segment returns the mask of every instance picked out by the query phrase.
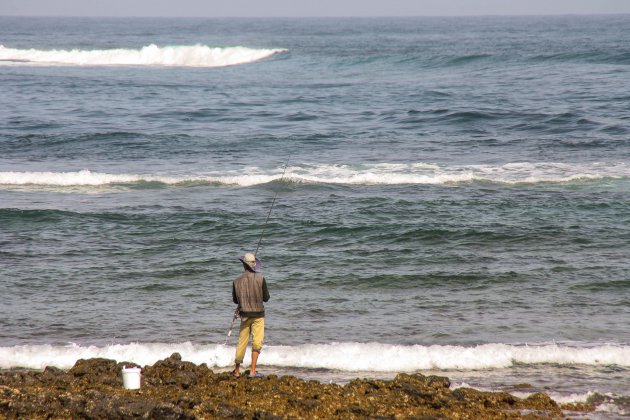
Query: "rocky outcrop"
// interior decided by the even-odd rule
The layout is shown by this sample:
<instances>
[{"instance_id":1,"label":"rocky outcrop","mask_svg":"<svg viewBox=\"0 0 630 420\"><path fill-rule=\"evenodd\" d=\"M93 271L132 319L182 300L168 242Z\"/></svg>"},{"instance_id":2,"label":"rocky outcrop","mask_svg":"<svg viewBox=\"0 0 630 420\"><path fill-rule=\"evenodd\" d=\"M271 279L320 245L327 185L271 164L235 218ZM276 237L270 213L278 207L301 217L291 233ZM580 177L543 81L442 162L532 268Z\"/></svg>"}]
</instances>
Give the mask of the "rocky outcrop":
<instances>
[{"instance_id":1,"label":"rocky outcrop","mask_svg":"<svg viewBox=\"0 0 630 420\"><path fill-rule=\"evenodd\" d=\"M357 379L345 385L307 381L291 376L268 376L264 378L248 379L243 376L237 380L227 373L215 373L206 366L186 362L176 353L167 358L143 369L141 390L127 390L122 387L121 370L124 364L129 368L134 363L119 363L105 359L80 360L68 371L51 368L40 371L15 370L0 372L0 413L7 418L58 419L76 418L93 419L154 419L208 419L223 418L246 419L398 419L500 419L523 418L563 418L562 409L545 394L535 394L523 400L506 393L483 392L467 388L450 389L448 378L415 374L400 374L392 381Z\"/></svg>"}]
</instances>

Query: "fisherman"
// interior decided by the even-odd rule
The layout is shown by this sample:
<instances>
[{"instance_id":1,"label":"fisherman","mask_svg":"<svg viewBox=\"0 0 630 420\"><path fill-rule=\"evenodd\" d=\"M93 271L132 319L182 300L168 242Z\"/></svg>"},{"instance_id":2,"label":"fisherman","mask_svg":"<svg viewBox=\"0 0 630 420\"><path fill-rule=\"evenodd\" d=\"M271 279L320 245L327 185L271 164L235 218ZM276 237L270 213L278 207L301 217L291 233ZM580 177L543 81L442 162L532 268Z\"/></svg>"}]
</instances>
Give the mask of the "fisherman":
<instances>
[{"instance_id":1,"label":"fisherman","mask_svg":"<svg viewBox=\"0 0 630 420\"><path fill-rule=\"evenodd\" d=\"M243 265L244 270L242 274L234 280L232 291L233 302L237 304L239 313L241 318L239 338L236 350L235 363L235 368L232 373L234 377L239 377L240 366L243 362L245 352L251 335L252 339L251 366L248 378L258 378L264 376L256 371L257 361L263 344L264 334L264 319L265 311L263 302L267 302L270 298L265 279L260 272L262 265L261 261L252 253L247 253L239 258Z\"/></svg>"}]
</instances>

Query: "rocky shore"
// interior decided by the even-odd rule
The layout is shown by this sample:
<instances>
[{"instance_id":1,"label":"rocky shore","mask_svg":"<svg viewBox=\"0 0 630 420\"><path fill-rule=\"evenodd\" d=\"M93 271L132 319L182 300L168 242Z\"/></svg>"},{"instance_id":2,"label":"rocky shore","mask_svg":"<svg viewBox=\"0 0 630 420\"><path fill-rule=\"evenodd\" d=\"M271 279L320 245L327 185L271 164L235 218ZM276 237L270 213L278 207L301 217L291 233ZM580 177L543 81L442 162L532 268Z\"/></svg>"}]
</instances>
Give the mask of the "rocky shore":
<instances>
[{"instance_id":1,"label":"rocky shore","mask_svg":"<svg viewBox=\"0 0 630 420\"><path fill-rule=\"evenodd\" d=\"M270 375L263 378L248 379L244 376L237 379L226 373L215 373L206 366L183 361L176 352L168 358L142 369L142 387L138 390L127 390L122 386L121 371L123 365L132 367L134 363L117 363L113 360L101 359L79 360L69 371L48 367L43 371L14 370L0 371L0 415L7 418L52 419L84 418L103 419L157 418L162 419L205 419L224 418L247 419L431 419L436 418L467 419L564 418L570 412L591 410L588 406L559 406L545 394L534 394L524 400L502 392L482 392L467 388L450 389L449 379L443 377L414 374L400 374L390 381L358 379L344 385L307 381L291 376Z\"/></svg>"}]
</instances>

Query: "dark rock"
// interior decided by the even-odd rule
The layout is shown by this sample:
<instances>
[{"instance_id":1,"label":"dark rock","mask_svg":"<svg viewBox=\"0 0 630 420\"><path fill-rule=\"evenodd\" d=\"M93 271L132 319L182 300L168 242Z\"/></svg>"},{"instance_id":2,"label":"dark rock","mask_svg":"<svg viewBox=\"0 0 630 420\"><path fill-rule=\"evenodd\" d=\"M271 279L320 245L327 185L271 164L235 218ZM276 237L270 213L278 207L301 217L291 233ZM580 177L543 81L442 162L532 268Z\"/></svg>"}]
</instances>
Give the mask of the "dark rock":
<instances>
[{"instance_id":1,"label":"dark rock","mask_svg":"<svg viewBox=\"0 0 630 420\"><path fill-rule=\"evenodd\" d=\"M65 372L61 369L56 367L50 366L46 366L44 370L45 373L58 374L64 373Z\"/></svg>"},{"instance_id":2,"label":"dark rock","mask_svg":"<svg viewBox=\"0 0 630 420\"><path fill-rule=\"evenodd\" d=\"M205 365L198 366L181 360L181 356L175 353L169 357L143 369L141 390L123 389L121 375L122 364L106 359L79 360L69 372L51 368L41 371L0 371L0 418L59 419L65 418L120 419L143 418L175 419L216 418L272 420L288 418L399 419L433 419L450 418L473 419L562 418L562 409L545 394L535 394L523 400L503 392L483 392L468 388L451 389L448 378L415 374L400 374L392 381L356 379L343 386L302 380L292 376L279 377L271 375L262 380L233 379L228 373L216 374ZM588 411L591 407L580 407Z\"/></svg>"},{"instance_id":3,"label":"dark rock","mask_svg":"<svg viewBox=\"0 0 630 420\"><path fill-rule=\"evenodd\" d=\"M234 418L238 419L245 418L245 415L242 409L226 403L223 403L211 413L215 415L220 418Z\"/></svg>"},{"instance_id":4,"label":"dark rock","mask_svg":"<svg viewBox=\"0 0 630 420\"><path fill-rule=\"evenodd\" d=\"M74 377L81 377L89 375L94 377L104 375L118 374L120 371L115 361L102 358L87 359L79 359L69 371Z\"/></svg>"},{"instance_id":5,"label":"dark rock","mask_svg":"<svg viewBox=\"0 0 630 420\"><path fill-rule=\"evenodd\" d=\"M433 375L426 377L422 375L418 374L415 376L420 376L423 380L426 385L433 388L438 389L447 389L450 387L451 383L449 379L445 377L442 377Z\"/></svg>"},{"instance_id":6,"label":"dark rock","mask_svg":"<svg viewBox=\"0 0 630 420\"><path fill-rule=\"evenodd\" d=\"M256 411L251 419L256 420L283 420L284 418L265 411Z\"/></svg>"},{"instance_id":7,"label":"dark rock","mask_svg":"<svg viewBox=\"0 0 630 420\"><path fill-rule=\"evenodd\" d=\"M180 408L169 405L160 405L150 410L148 414L148 418L154 419L175 420L192 420L196 418L192 413L184 411Z\"/></svg>"},{"instance_id":8,"label":"dark rock","mask_svg":"<svg viewBox=\"0 0 630 420\"><path fill-rule=\"evenodd\" d=\"M166 359L157 362L152 366L148 366L144 368L143 376L146 383L156 386L164 384L179 387L183 389L188 389L196 384L200 379L212 374L205 364L198 366L190 362L182 362L179 353L174 353Z\"/></svg>"}]
</instances>

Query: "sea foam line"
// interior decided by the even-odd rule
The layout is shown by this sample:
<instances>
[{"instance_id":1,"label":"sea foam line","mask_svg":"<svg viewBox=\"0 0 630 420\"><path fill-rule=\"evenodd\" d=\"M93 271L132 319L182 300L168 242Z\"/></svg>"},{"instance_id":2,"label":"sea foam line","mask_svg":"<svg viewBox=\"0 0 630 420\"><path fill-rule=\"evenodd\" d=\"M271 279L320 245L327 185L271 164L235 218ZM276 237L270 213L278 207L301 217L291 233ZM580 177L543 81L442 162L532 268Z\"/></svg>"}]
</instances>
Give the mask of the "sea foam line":
<instances>
[{"instance_id":1,"label":"sea foam line","mask_svg":"<svg viewBox=\"0 0 630 420\"><path fill-rule=\"evenodd\" d=\"M473 346L424 345L401 345L370 343L330 343L326 344L308 344L292 346L266 346L264 350L264 365L293 368L328 369L343 371L400 372L439 369L445 370L462 369L469 370L506 368L515 364L610 365L630 367L630 346L614 345L602 345L591 347L573 347L554 344L544 345L513 345L498 343ZM42 369L48 365L66 369L72 367L77 360L100 357L116 360L133 362L143 365L151 365L175 352L180 352L182 359L198 364L204 363L212 367L225 368L233 363L234 347L214 344L205 345L187 342L174 344L158 343L113 344L101 347L70 344L64 346L42 345L21 345L10 347L0 347L0 369L20 367Z\"/></svg>"},{"instance_id":2,"label":"sea foam line","mask_svg":"<svg viewBox=\"0 0 630 420\"><path fill-rule=\"evenodd\" d=\"M248 186L270 182L275 179L275 175L256 175L252 176L242 175L199 175L167 176L144 174L116 174L93 172L89 170L79 170L81 171L61 172L0 172L0 185L29 186L57 186L62 187L85 186L100 186L116 184L137 184L143 182L150 182L171 185L187 183L206 183Z\"/></svg>"},{"instance_id":3,"label":"sea foam line","mask_svg":"<svg viewBox=\"0 0 630 420\"><path fill-rule=\"evenodd\" d=\"M159 46L152 44L136 49L78 50L80 49L64 50L14 49L0 45L0 63L13 64L18 63L23 64L97 66L167 66L190 67L219 67L249 63L266 58L272 55L286 51L282 49L254 49L241 46L219 48L203 45L181 46Z\"/></svg>"},{"instance_id":4,"label":"sea foam line","mask_svg":"<svg viewBox=\"0 0 630 420\"><path fill-rule=\"evenodd\" d=\"M379 164L345 165L321 164L294 166L287 168L284 178L293 182L323 184L371 185L430 184L448 184L472 182L485 182L509 184L563 183L583 180L614 179L630 179L630 165L622 162L579 164L557 163L536 163L522 162L494 166L486 165L474 165L452 166L420 163L408 164L383 163ZM241 171L229 171L223 172L169 176L156 174L114 174L94 172L87 170L67 172L0 172L0 185L89 186L116 184L130 184L142 182L155 182L171 185L185 183L215 183L228 185L249 186L264 184L282 178L282 170L249 167Z\"/></svg>"},{"instance_id":5,"label":"sea foam line","mask_svg":"<svg viewBox=\"0 0 630 420\"><path fill-rule=\"evenodd\" d=\"M101 185L146 182L159 182L167 184L172 184L186 180L173 177L166 177L146 175L130 174L113 174L93 172L88 170L80 170L82 171L64 172L0 172L0 185L38 185L61 186L97 186Z\"/></svg>"}]
</instances>

